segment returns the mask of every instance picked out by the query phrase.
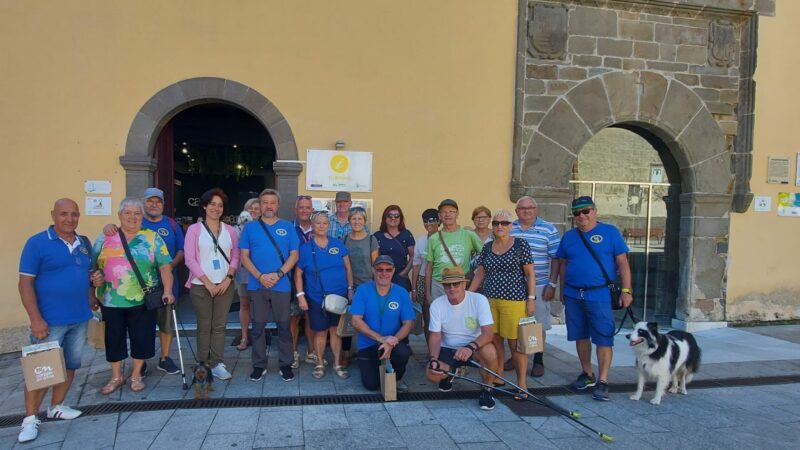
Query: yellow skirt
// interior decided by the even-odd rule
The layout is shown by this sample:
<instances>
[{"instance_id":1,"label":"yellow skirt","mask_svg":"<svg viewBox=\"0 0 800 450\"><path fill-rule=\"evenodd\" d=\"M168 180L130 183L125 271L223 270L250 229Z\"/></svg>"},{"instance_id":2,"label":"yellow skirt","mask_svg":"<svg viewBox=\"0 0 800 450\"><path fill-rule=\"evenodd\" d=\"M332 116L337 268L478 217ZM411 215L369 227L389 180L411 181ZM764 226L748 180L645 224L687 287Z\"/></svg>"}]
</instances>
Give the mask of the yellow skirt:
<instances>
[{"instance_id":1,"label":"yellow skirt","mask_svg":"<svg viewBox=\"0 0 800 450\"><path fill-rule=\"evenodd\" d=\"M526 302L523 300L515 300L495 299L491 298L489 301L492 314L494 321L493 327L494 333L506 339L517 339L519 320L525 316L525 310Z\"/></svg>"}]
</instances>

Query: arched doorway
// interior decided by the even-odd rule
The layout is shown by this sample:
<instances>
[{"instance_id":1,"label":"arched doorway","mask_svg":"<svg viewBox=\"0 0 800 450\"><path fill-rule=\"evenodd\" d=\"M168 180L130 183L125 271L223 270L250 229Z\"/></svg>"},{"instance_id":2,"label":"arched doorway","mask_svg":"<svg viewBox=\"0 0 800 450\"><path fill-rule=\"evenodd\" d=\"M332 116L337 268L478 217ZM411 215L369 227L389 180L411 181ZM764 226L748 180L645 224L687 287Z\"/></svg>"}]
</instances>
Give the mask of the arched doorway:
<instances>
[{"instance_id":1,"label":"arched doorway","mask_svg":"<svg viewBox=\"0 0 800 450\"><path fill-rule=\"evenodd\" d=\"M601 221L614 225L621 231L630 249L629 258L633 277L632 284L634 292L634 313L641 319L669 324L675 313L678 279L678 243L680 209L674 206L679 205L680 175L674 170L675 164L664 143L645 130L634 126L617 126L602 129L583 146L573 167L571 184L573 196L591 195L597 204Z\"/></svg>"},{"instance_id":2,"label":"arched doorway","mask_svg":"<svg viewBox=\"0 0 800 450\"><path fill-rule=\"evenodd\" d=\"M211 103L230 105L248 113L264 127L274 143L276 157L272 165L274 173L274 185L282 194L283 198L292 198L297 195L299 175L303 167L298 161L297 146L289 123L276 106L256 90L235 81L209 77L184 80L166 87L147 100L135 116L128 134L124 155L119 158L126 174L126 195L140 195L145 188L154 184L154 175L157 165L154 150L163 129L176 115L196 105ZM283 217L292 217L293 202L282 202L279 213Z\"/></svg>"}]
</instances>

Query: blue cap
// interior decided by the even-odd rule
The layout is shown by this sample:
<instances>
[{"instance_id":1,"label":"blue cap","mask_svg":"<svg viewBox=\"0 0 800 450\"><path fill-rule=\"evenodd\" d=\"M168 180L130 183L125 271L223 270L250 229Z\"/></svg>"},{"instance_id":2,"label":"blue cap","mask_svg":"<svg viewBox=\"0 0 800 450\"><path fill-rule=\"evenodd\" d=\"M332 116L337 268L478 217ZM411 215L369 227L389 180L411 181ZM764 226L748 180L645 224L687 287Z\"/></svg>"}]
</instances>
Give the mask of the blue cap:
<instances>
[{"instance_id":1,"label":"blue cap","mask_svg":"<svg viewBox=\"0 0 800 450\"><path fill-rule=\"evenodd\" d=\"M373 263L373 267L376 267L380 264L388 264L392 266L394 268L395 264L393 260L390 256L386 255L381 255L377 257Z\"/></svg>"},{"instance_id":2,"label":"blue cap","mask_svg":"<svg viewBox=\"0 0 800 450\"><path fill-rule=\"evenodd\" d=\"M572 209L580 209L586 207L590 207L594 208L595 206L593 199L589 196L582 196L577 198L572 201Z\"/></svg>"},{"instance_id":3,"label":"blue cap","mask_svg":"<svg viewBox=\"0 0 800 450\"><path fill-rule=\"evenodd\" d=\"M157 197L164 201L164 192L158 188L152 187L151 188L147 188L144 192L144 196L142 197L146 200L152 197Z\"/></svg>"}]
</instances>

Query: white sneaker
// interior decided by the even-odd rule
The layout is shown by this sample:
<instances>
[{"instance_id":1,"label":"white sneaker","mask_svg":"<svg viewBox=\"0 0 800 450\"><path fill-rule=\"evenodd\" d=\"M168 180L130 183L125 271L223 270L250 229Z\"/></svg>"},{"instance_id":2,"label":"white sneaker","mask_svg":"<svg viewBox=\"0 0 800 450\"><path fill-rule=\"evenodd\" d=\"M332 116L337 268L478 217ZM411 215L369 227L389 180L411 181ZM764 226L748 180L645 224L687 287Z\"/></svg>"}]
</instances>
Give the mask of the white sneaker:
<instances>
[{"instance_id":1,"label":"white sneaker","mask_svg":"<svg viewBox=\"0 0 800 450\"><path fill-rule=\"evenodd\" d=\"M72 408L62 404L52 407L48 407L47 412L47 419L58 419L71 420L78 417L83 413L80 411Z\"/></svg>"},{"instance_id":2,"label":"white sneaker","mask_svg":"<svg viewBox=\"0 0 800 450\"><path fill-rule=\"evenodd\" d=\"M232 375L227 371L224 363L220 363L211 369L212 375L216 378L220 380L228 380L232 378Z\"/></svg>"},{"instance_id":3,"label":"white sneaker","mask_svg":"<svg viewBox=\"0 0 800 450\"><path fill-rule=\"evenodd\" d=\"M293 361L291 365L291 368L294 369L298 369L300 364L299 359L300 356L298 352L294 352L293 355Z\"/></svg>"},{"instance_id":4,"label":"white sneaker","mask_svg":"<svg viewBox=\"0 0 800 450\"><path fill-rule=\"evenodd\" d=\"M18 442L23 443L32 441L37 438L38 434L38 430L41 423L38 419L36 415L32 415L24 418L18 438Z\"/></svg>"}]
</instances>

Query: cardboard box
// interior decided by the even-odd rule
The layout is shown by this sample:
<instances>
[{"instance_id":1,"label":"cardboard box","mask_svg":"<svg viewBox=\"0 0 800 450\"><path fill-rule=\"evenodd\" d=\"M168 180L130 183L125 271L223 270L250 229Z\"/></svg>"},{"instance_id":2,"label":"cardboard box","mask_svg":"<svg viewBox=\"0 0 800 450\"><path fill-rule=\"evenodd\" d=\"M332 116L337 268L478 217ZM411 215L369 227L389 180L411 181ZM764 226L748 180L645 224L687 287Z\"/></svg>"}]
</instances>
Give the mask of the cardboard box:
<instances>
[{"instance_id":1,"label":"cardboard box","mask_svg":"<svg viewBox=\"0 0 800 450\"><path fill-rule=\"evenodd\" d=\"M60 346L58 342L47 342L23 347L21 362L26 386L29 391L37 390L63 383L66 379L66 374L63 350Z\"/></svg>"},{"instance_id":2,"label":"cardboard box","mask_svg":"<svg viewBox=\"0 0 800 450\"><path fill-rule=\"evenodd\" d=\"M396 373L393 371L387 373L387 366L385 363L380 366L380 378L381 392L384 398L384 401L397 401L397 396Z\"/></svg>"},{"instance_id":3,"label":"cardboard box","mask_svg":"<svg viewBox=\"0 0 800 450\"><path fill-rule=\"evenodd\" d=\"M543 340L543 329L542 324L536 322L535 317L524 317L519 320L517 346L517 351L528 355L544 351Z\"/></svg>"}]
</instances>

